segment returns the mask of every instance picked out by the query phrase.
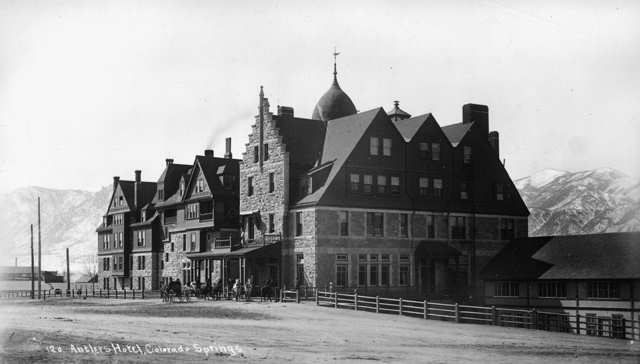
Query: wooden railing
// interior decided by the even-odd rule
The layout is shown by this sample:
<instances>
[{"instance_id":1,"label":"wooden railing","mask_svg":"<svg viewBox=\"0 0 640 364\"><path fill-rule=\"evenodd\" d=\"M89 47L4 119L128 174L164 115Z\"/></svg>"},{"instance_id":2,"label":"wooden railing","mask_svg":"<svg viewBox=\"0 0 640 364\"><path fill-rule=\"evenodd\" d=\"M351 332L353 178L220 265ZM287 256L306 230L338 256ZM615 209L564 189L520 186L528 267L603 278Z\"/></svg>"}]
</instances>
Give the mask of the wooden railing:
<instances>
[{"instance_id":1,"label":"wooden railing","mask_svg":"<svg viewBox=\"0 0 640 364\"><path fill-rule=\"evenodd\" d=\"M421 301L398 298L391 298L334 292L316 291L315 298L317 305L381 313L393 314L461 323L473 323L572 333L580 335L587 335L636 340L640 339L640 321L608 316L589 317L584 315L530 310L467 305L461 305L457 303L444 303L432 302L425 300ZM288 295L283 301L290 300L295 292L298 303L300 300L299 291L286 291Z\"/></svg>"},{"instance_id":2,"label":"wooden railing","mask_svg":"<svg viewBox=\"0 0 640 364\"><path fill-rule=\"evenodd\" d=\"M230 236L229 238L225 239L216 239L214 242L214 249L230 248L232 243L232 240Z\"/></svg>"},{"instance_id":3,"label":"wooden railing","mask_svg":"<svg viewBox=\"0 0 640 364\"><path fill-rule=\"evenodd\" d=\"M41 291L40 296L44 300L58 297L79 298L103 298L126 299L142 299L149 298L150 291L129 289L118 290L88 289L89 288L81 289L78 288L69 290L63 289L56 290L52 289ZM0 298L31 298L31 290L4 290L0 292ZM151 297L160 296L152 291ZM36 289L34 296L34 298L38 298L38 292Z\"/></svg>"}]
</instances>

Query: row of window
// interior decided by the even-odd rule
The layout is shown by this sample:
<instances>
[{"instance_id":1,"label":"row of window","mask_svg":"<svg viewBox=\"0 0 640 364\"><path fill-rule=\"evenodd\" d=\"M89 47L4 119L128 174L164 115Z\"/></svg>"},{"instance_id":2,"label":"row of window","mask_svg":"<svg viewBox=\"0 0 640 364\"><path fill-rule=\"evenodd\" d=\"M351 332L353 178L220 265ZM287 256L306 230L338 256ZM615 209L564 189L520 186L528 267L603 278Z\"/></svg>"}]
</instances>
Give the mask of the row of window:
<instances>
[{"instance_id":1,"label":"row of window","mask_svg":"<svg viewBox=\"0 0 640 364\"><path fill-rule=\"evenodd\" d=\"M269 158L269 145L265 143L264 145L263 143L263 161L267 161ZM259 160L260 153L258 144L254 147L253 160L256 164Z\"/></svg>"},{"instance_id":2,"label":"row of window","mask_svg":"<svg viewBox=\"0 0 640 364\"><path fill-rule=\"evenodd\" d=\"M113 225L122 225L124 221L124 215L122 214L116 214L118 215L113 215Z\"/></svg>"},{"instance_id":3,"label":"row of window","mask_svg":"<svg viewBox=\"0 0 640 364\"><path fill-rule=\"evenodd\" d=\"M111 258L107 257L103 258L102 267L103 271L108 271L111 267L110 262L113 261L113 271L122 271L124 268L123 263L124 265L124 256L115 256ZM137 270L144 270L146 266L146 256L137 256ZM130 266L133 267L133 256L130 256Z\"/></svg>"},{"instance_id":4,"label":"row of window","mask_svg":"<svg viewBox=\"0 0 640 364\"><path fill-rule=\"evenodd\" d=\"M120 196L114 198L113 203L113 207L123 206L124 204L124 198L121 194Z\"/></svg>"},{"instance_id":5,"label":"row of window","mask_svg":"<svg viewBox=\"0 0 640 364\"><path fill-rule=\"evenodd\" d=\"M369 154L372 156L376 156L380 155L385 156L392 156L392 139L388 138L370 137L370 143ZM418 145L418 153L421 159L430 159L438 162L441 158L440 143L419 142ZM470 164L472 160L472 146L463 146L463 162L466 164ZM380 143L380 139L382 139L382 144ZM382 150L379 149L382 145Z\"/></svg>"},{"instance_id":6,"label":"row of window","mask_svg":"<svg viewBox=\"0 0 640 364\"><path fill-rule=\"evenodd\" d=\"M612 281L592 281L588 283L587 298L620 298L620 292L618 282ZM538 297L545 298L567 298L567 291L566 282L560 281L551 281L547 282L536 282ZM499 297L520 297L520 282L508 281L502 282L495 282L494 291L494 296Z\"/></svg>"},{"instance_id":7,"label":"row of window","mask_svg":"<svg viewBox=\"0 0 640 364\"><path fill-rule=\"evenodd\" d=\"M362 175L353 173L350 176L350 189L352 193L361 193L370 194L374 193L374 179L372 174L366 174ZM396 176L376 175L375 194L386 194L388 193L395 194L400 194L400 177Z\"/></svg>"},{"instance_id":8,"label":"row of window","mask_svg":"<svg viewBox=\"0 0 640 364\"><path fill-rule=\"evenodd\" d=\"M123 246L123 232L113 233L114 238L113 241L113 245L111 248L115 249L116 248L122 248ZM102 246L102 250L106 250L110 248L110 242L111 240L110 235L103 235Z\"/></svg>"},{"instance_id":9,"label":"row of window","mask_svg":"<svg viewBox=\"0 0 640 364\"><path fill-rule=\"evenodd\" d=\"M268 178L268 192L272 194L275 190L275 174L273 173L269 173ZM250 176L247 179L247 195L251 197L254 193L254 187L253 178L254 177Z\"/></svg>"},{"instance_id":10,"label":"row of window","mask_svg":"<svg viewBox=\"0 0 640 364\"><path fill-rule=\"evenodd\" d=\"M357 284L362 287L373 286L388 286L392 285L391 267L392 261L392 256L388 254L360 254L358 257L358 267ZM335 274L337 287L345 287L349 286L349 257L345 254L337 254L335 261ZM400 255L398 261L398 285L402 286L406 286L410 285L410 261L408 255Z\"/></svg>"}]
</instances>

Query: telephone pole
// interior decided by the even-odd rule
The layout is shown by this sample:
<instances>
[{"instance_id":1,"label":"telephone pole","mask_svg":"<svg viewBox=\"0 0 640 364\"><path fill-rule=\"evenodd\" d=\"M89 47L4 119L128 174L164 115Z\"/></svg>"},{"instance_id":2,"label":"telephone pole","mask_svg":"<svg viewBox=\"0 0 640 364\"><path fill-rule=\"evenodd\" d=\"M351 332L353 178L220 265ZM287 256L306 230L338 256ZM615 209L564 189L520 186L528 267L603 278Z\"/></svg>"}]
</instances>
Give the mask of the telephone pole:
<instances>
[{"instance_id":1,"label":"telephone pole","mask_svg":"<svg viewBox=\"0 0 640 364\"><path fill-rule=\"evenodd\" d=\"M30 229L31 243L30 248L31 246L31 298L34 299L35 297L35 278L34 257L34 249L33 228L33 224L30 224Z\"/></svg>"},{"instance_id":2,"label":"telephone pole","mask_svg":"<svg viewBox=\"0 0 640 364\"><path fill-rule=\"evenodd\" d=\"M41 223L40 202L40 198L38 195L38 299L42 298L41 297Z\"/></svg>"},{"instance_id":3,"label":"telephone pole","mask_svg":"<svg viewBox=\"0 0 640 364\"><path fill-rule=\"evenodd\" d=\"M69 248L66 248L66 259L67 277L67 291L70 292L70 280L69 261Z\"/></svg>"}]
</instances>

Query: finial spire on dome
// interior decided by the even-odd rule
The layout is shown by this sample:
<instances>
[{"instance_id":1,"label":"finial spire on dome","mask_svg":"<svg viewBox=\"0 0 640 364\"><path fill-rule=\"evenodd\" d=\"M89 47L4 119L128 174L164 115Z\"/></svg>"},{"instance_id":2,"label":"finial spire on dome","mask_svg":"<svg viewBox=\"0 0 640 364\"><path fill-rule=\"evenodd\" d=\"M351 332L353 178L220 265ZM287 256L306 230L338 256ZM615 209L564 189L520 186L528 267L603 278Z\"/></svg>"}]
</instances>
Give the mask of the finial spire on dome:
<instances>
[{"instance_id":1,"label":"finial spire on dome","mask_svg":"<svg viewBox=\"0 0 640 364\"><path fill-rule=\"evenodd\" d=\"M334 47L334 54L333 52L334 60L334 82L337 82L337 56L341 53L336 51L336 47Z\"/></svg>"}]
</instances>

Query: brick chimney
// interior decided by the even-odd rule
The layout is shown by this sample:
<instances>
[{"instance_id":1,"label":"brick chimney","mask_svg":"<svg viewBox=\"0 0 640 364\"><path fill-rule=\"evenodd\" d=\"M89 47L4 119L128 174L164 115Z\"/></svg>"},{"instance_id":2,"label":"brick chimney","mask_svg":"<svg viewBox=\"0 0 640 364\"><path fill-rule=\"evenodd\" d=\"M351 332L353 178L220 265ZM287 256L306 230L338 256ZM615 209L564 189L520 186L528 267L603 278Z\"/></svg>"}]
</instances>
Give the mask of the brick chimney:
<instances>
[{"instance_id":1,"label":"brick chimney","mask_svg":"<svg viewBox=\"0 0 640 364\"><path fill-rule=\"evenodd\" d=\"M204 151L204 155L207 157L213 157L214 155L214 151L211 149L205 149Z\"/></svg>"},{"instance_id":2,"label":"brick chimney","mask_svg":"<svg viewBox=\"0 0 640 364\"><path fill-rule=\"evenodd\" d=\"M231 138L229 137L228 136L225 140L225 151L224 158L230 159L232 158L231 145Z\"/></svg>"},{"instance_id":3,"label":"brick chimney","mask_svg":"<svg viewBox=\"0 0 640 364\"><path fill-rule=\"evenodd\" d=\"M165 158L166 166L169 166L173 164L174 160L175 159L168 158L166 160Z\"/></svg>"},{"instance_id":4,"label":"brick chimney","mask_svg":"<svg viewBox=\"0 0 640 364\"><path fill-rule=\"evenodd\" d=\"M277 110L278 116L282 116L294 118L294 108L292 107L286 106L282 106L278 105L277 108Z\"/></svg>"},{"instance_id":5,"label":"brick chimney","mask_svg":"<svg viewBox=\"0 0 640 364\"><path fill-rule=\"evenodd\" d=\"M499 158L499 135L498 131L491 131L488 135L488 141L489 143L493 148L496 152Z\"/></svg>"},{"instance_id":6,"label":"brick chimney","mask_svg":"<svg viewBox=\"0 0 640 364\"><path fill-rule=\"evenodd\" d=\"M486 105L472 104L464 104L463 107L463 124L474 122L476 124L476 128L478 128L482 131L482 135L488 135L489 129L488 121L489 123L489 114L488 108Z\"/></svg>"},{"instance_id":7,"label":"brick chimney","mask_svg":"<svg viewBox=\"0 0 640 364\"><path fill-rule=\"evenodd\" d=\"M113 186L114 190L115 190L119 182L120 177L118 176L114 176L113 179Z\"/></svg>"},{"instance_id":8,"label":"brick chimney","mask_svg":"<svg viewBox=\"0 0 640 364\"><path fill-rule=\"evenodd\" d=\"M135 204L138 209L142 207L141 205L142 199L141 178L141 170L135 170L135 174L134 193L134 198Z\"/></svg>"}]
</instances>

